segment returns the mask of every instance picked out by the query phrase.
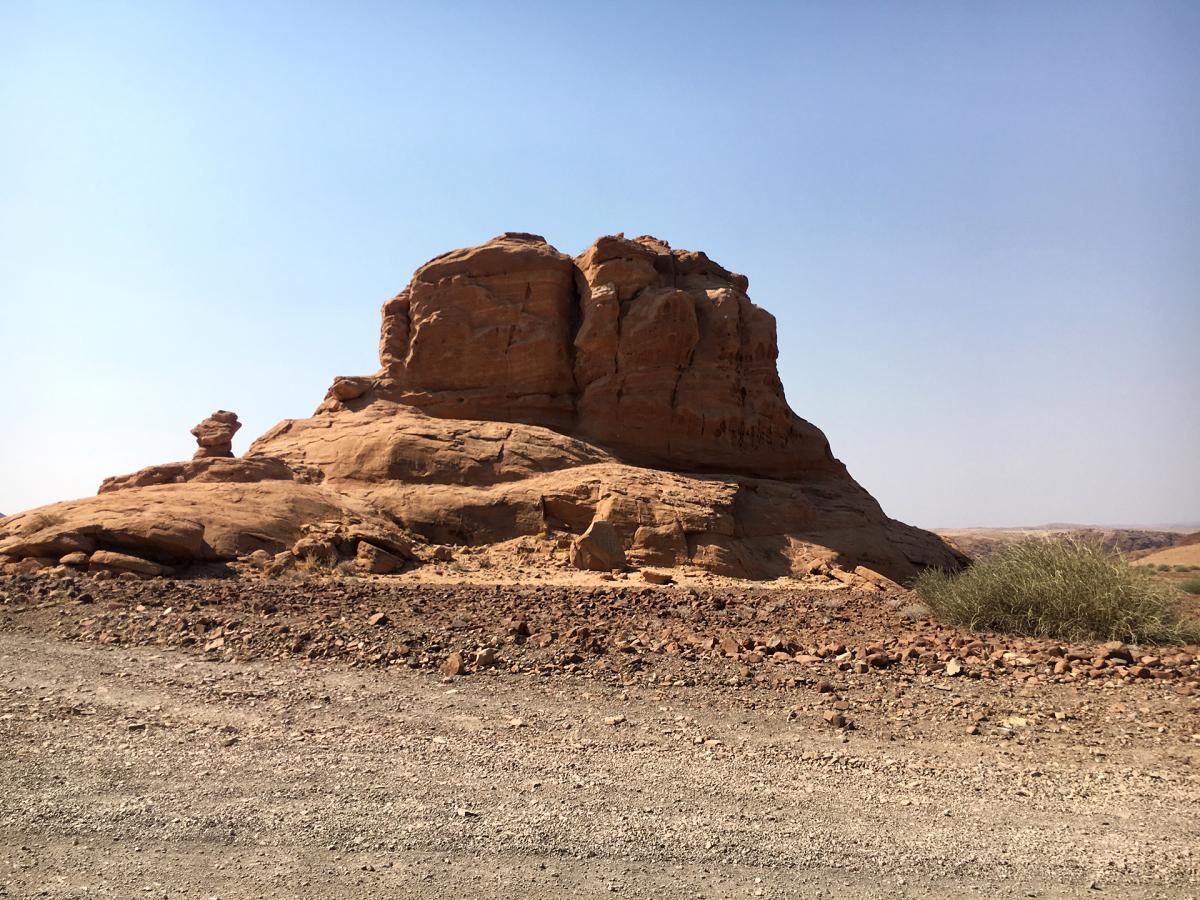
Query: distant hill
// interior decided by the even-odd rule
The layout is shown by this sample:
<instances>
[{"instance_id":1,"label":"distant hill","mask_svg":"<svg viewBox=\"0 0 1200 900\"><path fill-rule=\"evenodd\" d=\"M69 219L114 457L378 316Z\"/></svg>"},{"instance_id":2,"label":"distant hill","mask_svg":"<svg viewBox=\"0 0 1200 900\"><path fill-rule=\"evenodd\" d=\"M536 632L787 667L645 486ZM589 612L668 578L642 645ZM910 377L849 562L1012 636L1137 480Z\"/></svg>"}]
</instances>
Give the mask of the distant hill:
<instances>
[{"instance_id":1,"label":"distant hill","mask_svg":"<svg viewBox=\"0 0 1200 900\"><path fill-rule=\"evenodd\" d=\"M1144 554L1137 555L1137 563L1147 565L1200 565L1200 531L1185 536L1178 544Z\"/></svg>"},{"instance_id":2,"label":"distant hill","mask_svg":"<svg viewBox=\"0 0 1200 900\"><path fill-rule=\"evenodd\" d=\"M1033 527L942 529L934 531L967 555L973 557L985 556L1008 544L1033 537L1067 537L1098 542L1133 558L1139 558L1175 547L1200 542L1200 532L1088 526L1072 524L1052 524ZM1196 550L1200 554L1200 543Z\"/></svg>"}]
</instances>

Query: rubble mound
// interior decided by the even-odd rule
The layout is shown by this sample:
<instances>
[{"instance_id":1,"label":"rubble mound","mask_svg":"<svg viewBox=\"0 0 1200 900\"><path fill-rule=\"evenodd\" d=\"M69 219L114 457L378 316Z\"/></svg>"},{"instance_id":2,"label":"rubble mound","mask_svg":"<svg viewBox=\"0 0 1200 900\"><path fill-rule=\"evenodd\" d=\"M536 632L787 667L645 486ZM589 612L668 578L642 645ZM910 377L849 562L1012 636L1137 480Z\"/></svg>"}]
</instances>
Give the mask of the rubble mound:
<instances>
[{"instance_id":1,"label":"rubble mound","mask_svg":"<svg viewBox=\"0 0 1200 900\"><path fill-rule=\"evenodd\" d=\"M283 421L255 441L241 459L231 455L237 415L220 410L192 429L200 447L194 458L106 479L97 497L48 506L0 520L0 563L17 572L74 565L146 576L159 567L251 557L267 572L299 565L386 574L422 558L444 558L451 552L418 545L481 545L537 536L561 551L561 565L601 571L628 566L689 567L751 579L787 575L847 580L906 579L925 567L958 568L964 559L939 538L891 519L833 456L822 431L790 411L778 376L775 319L748 299L748 281L696 252L676 250L652 237L604 236L574 260L532 234L508 233L479 246L445 253L420 268L404 291L384 304L379 371L372 376L338 376L312 418Z\"/></svg>"}]
</instances>

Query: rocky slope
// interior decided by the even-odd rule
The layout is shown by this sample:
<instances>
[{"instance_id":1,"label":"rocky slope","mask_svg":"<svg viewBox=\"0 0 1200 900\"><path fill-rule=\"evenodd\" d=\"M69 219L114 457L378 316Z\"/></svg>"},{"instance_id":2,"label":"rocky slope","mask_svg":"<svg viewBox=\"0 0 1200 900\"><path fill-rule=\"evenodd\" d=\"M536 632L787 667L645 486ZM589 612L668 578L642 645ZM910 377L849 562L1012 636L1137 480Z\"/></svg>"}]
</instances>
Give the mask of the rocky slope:
<instances>
[{"instance_id":1,"label":"rocky slope","mask_svg":"<svg viewBox=\"0 0 1200 900\"><path fill-rule=\"evenodd\" d=\"M492 544L536 536L571 551L571 558L593 569L628 565L689 566L742 577L906 578L925 566L957 567L963 559L939 538L891 519L833 456L822 432L790 411L778 377L774 318L748 300L746 278L727 271L700 253L676 250L653 238L604 237L574 260L533 235L508 233L485 244L442 255L419 269L406 289L384 305L378 374L337 378L312 418L284 421L254 442L243 459L227 457L237 417L222 410L193 430L201 446L196 458L105 480L99 496L33 510L0 520L0 561L18 572L66 565L146 574L120 558L131 556L166 567L252 556L264 567L357 565L377 573L448 553L443 545Z\"/></svg>"}]
</instances>

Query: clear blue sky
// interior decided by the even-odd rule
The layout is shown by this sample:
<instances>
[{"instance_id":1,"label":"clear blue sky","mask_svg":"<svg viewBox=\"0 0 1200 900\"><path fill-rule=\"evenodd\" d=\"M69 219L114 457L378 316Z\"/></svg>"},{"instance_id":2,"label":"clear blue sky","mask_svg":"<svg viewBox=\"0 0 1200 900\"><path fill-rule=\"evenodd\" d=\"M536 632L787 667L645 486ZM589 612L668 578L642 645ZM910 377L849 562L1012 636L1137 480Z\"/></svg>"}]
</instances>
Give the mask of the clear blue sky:
<instances>
[{"instance_id":1,"label":"clear blue sky","mask_svg":"<svg viewBox=\"0 0 1200 900\"><path fill-rule=\"evenodd\" d=\"M374 372L379 308L429 256L509 230L534 230L571 254L606 232L652 233L749 275L752 298L778 316L783 380L793 409L826 430L835 452L893 516L926 526L1025 524L1054 520L1149 523L1200 519L1200 4L1189 2L701 3L35 2L0 4L0 369L6 394L0 426L0 512L92 493L103 476L191 455L190 426L215 408L235 409L245 422L236 450L280 419L310 414L334 375Z\"/></svg>"}]
</instances>

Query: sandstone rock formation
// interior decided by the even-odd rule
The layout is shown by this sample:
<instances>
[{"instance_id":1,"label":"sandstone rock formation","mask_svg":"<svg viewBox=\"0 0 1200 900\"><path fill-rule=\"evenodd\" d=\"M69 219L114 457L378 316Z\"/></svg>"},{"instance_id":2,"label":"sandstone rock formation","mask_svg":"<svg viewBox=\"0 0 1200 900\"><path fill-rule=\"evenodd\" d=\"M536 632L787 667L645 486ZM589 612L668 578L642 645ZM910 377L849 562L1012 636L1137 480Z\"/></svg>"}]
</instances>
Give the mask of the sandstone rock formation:
<instances>
[{"instance_id":1,"label":"sandstone rock formation","mask_svg":"<svg viewBox=\"0 0 1200 900\"><path fill-rule=\"evenodd\" d=\"M788 408L776 368L777 349L774 317L748 300L748 280L713 263L702 253L674 250L656 238L603 237L573 262L536 235L509 233L478 247L446 253L420 268L407 288L384 306L379 394L441 417L537 424L576 435L613 451L627 462L679 470L740 472L764 477L793 478L820 472L843 473L821 432Z\"/></svg>"},{"instance_id":2,"label":"sandstone rock formation","mask_svg":"<svg viewBox=\"0 0 1200 900\"><path fill-rule=\"evenodd\" d=\"M223 410L218 410L195 426L191 431L199 446L193 458L198 460L205 458L232 458L232 438L241 426L235 413Z\"/></svg>"},{"instance_id":3,"label":"sandstone rock formation","mask_svg":"<svg viewBox=\"0 0 1200 900\"><path fill-rule=\"evenodd\" d=\"M508 233L485 244L442 255L419 269L406 289L384 305L379 370L374 376L338 376L312 418L283 421L254 442L244 458L230 458L237 417L221 410L193 429L201 448L192 461L165 464L106 480L98 497L46 507L0 520L0 563L84 565L97 552L122 553L165 566L254 555L275 570L297 563L327 567L346 564L374 574L392 571L419 555L411 544L490 544L535 536L557 543L581 568L692 565L719 574L753 577L829 572L867 583L877 573L900 580L927 566L956 568L961 558L937 537L890 519L832 455L822 432L789 410L777 373L774 319L748 300L747 281L696 252L679 251L654 238L604 237L574 260L532 234Z\"/></svg>"}]
</instances>

